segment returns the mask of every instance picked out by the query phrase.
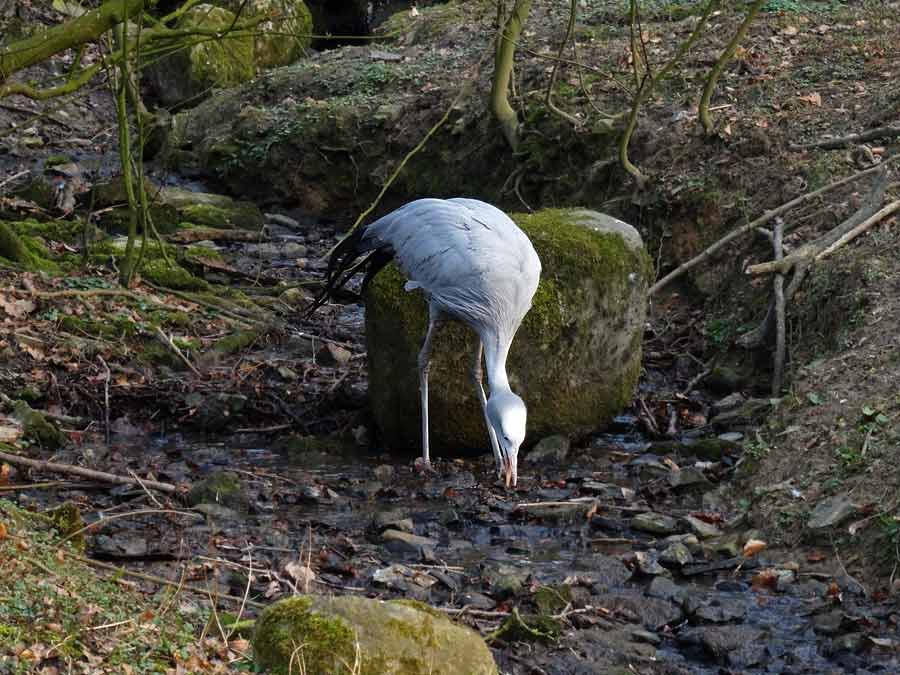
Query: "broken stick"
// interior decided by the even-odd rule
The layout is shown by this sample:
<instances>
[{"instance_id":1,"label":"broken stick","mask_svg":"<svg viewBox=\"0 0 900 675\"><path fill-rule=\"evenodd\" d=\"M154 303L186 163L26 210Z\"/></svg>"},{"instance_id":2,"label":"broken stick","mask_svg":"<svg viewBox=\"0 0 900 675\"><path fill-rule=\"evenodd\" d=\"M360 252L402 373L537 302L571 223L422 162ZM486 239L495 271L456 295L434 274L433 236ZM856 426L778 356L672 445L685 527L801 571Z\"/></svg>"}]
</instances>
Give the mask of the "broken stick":
<instances>
[{"instance_id":1,"label":"broken stick","mask_svg":"<svg viewBox=\"0 0 900 675\"><path fill-rule=\"evenodd\" d=\"M42 471L75 475L112 484L141 486L169 493L179 492L179 488L174 485L151 480L138 480L134 478L126 477L77 466L41 460L32 459L0 451L0 460L16 466L23 466Z\"/></svg>"}]
</instances>

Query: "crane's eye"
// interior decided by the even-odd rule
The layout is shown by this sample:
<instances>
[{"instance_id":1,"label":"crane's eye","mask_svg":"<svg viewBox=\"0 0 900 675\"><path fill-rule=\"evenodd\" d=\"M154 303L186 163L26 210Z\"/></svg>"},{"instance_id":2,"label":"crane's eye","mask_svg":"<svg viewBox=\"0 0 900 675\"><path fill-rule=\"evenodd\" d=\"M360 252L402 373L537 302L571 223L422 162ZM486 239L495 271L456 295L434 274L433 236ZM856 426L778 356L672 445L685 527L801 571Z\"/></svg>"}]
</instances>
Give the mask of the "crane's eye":
<instances>
[{"instance_id":1,"label":"crane's eye","mask_svg":"<svg viewBox=\"0 0 900 675\"><path fill-rule=\"evenodd\" d=\"M511 443L511 440L509 436L508 435L504 435L504 439L507 443Z\"/></svg>"}]
</instances>

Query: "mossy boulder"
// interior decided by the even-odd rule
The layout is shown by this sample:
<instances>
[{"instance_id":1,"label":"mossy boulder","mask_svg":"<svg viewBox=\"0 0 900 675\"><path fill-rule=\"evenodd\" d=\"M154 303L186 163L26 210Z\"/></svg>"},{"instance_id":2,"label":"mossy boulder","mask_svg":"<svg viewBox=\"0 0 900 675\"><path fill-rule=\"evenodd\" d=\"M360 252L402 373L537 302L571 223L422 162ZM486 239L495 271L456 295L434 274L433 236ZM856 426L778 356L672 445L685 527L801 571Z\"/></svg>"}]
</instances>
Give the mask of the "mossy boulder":
<instances>
[{"instance_id":1,"label":"mossy boulder","mask_svg":"<svg viewBox=\"0 0 900 675\"><path fill-rule=\"evenodd\" d=\"M468 628L451 622L446 616L424 604L404 600L386 602L367 598L348 597L300 596L281 601L267 608L259 617L252 642L255 662L275 675L303 672L313 675L427 675L494 675L497 669L490 651L481 637Z\"/></svg>"},{"instance_id":2,"label":"mossy boulder","mask_svg":"<svg viewBox=\"0 0 900 675\"><path fill-rule=\"evenodd\" d=\"M197 483L194 483L187 495L188 504L195 507L201 504L216 504L224 506L239 512L246 512L249 507L249 500L244 490L239 477L235 473L226 471L216 471Z\"/></svg>"},{"instance_id":3,"label":"mossy boulder","mask_svg":"<svg viewBox=\"0 0 900 675\"><path fill-rule=\"evenodd\" d=\"M268 68L290 64L298 59L310 45L313 28L312 16L304 0L250 0L246 3L242 0L218 0L217 4L235 13L245 4L240 17L248 18L266 15L270 18L255 28L255 62L258 68Z\"/></svg>"},{"instance_id":4,"label":"mossy boulder","mask_svg":"<svg viewBox=\"0 0 900 675\"><path fill-rule=\"evenodd\" d=\"M533 440L556 434L575 437L603 426L630 401L640 372L643 328L646 314L646 294L652 267L636 229L607 215L582 209L546 210L528 215L512 215L530 238L543 264L542 278L531 308L512 344L507 367L512 389L522 396L528 407L528 436ZM419 448L420 441L417 357L427 326L426 302L421 293L404 291L405 278L393 264L375 276L367 291L366 308L370 396L375 420L388 448ZM438 452L489 447L484 419L469 376L476 343L475 333L465 325L450 323L437 336L432 354L429 395L432 448Z\"/></svg>"},{"instance_id":5,"label":"mossy boulder","mask_svg":"<svg viewBox=\"0 0 900 675\"><path fill-rule=\"evenodd\" d=\"M219 229L238 229L259 230L265 222L260 210L253 202L237 200L227 196L213 193L197 192L178 187L158 186L147 180L144 185L150 202L150 215L157 230L163 233L170 233L187 224L207 226ZM127 233L129 216L124 182L120 176L93 187L92 199L96 208L119 207L105 211L101 219L102 228L110 232Z\"/></svg>"},{"instance_id":6,"label":"mossy boulder","mask_svg":"<svg viewBox=\"0 0 900 675\"><path fill-rule=\"evenodd\" d=\"M156 99L165 106L173 106L194 104L205 98L211 89L232 87L252 79L256 73L254 58L254 38L251 32L234 31L225 37L214 39L187 39L193 42L190 47L176 50L173 54L157 61L145 69L148 82ZM209 4L199 4L185 12L178 21L177 28L183 30L197 29L219 31L226 31L232 28L237 20L235 14L227 9Z\"/></svg>"}]
</instances>

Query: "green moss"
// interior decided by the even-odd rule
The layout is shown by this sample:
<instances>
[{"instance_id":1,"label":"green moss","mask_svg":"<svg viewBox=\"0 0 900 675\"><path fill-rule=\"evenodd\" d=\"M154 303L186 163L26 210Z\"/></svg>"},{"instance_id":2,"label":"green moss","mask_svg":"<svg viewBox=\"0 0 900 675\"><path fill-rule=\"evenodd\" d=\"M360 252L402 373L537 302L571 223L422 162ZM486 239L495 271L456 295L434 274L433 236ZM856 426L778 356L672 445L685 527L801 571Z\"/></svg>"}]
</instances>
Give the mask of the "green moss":
<instances>
[{"instance_id":1,"label":"green moss","mask_svg":"<svg viewBox=\"0 0 900 675\"><path fill-rule=\"evenodd\" d=\"M496 675L496 666L483 640L471 630L453 623L440 613L430 609L426 611L407 602L384 602L365 598L308 596L288 599L267 608L258 619L253 645L257 664L278 675L290 672L367 675Z\"/></svg>"},{"instance_id":2,"label":"green moss","mask_svg":"<svg viewBox=\"0 0 900 675\"><path fill-rule=\"evenodd\" d=\"M571 586L565 585L558 585L556 586L542 586L533 594L532 598L535 605L542 615L549 615L558 613L565 609L572 601L572 593Z\"/></svg>"},{"instance_id":3,"label":"green moss","mask_svg":"<svg viewBox=\"0 0 900 675\"><path fill-rule=\"evenodd\" d=\"M199 86L232 87L250 79L255 75L253 38L249 35L229 35L227 39L206 40L198 41L187 50L190 67L189 77ZM178 24L179 28L200 28L218 30L226 30L235 23L236 18L233 13L223 8L202 3L192 8L182 16Z\"/></svg>"},{"instance_id":4,"label":"green moss","mask_svg":"<svg viewBox=\"0 0 900 675\"><path fill-rule=\"evenodd\" d=\"M562 632L560 621L548 616L542 615L520 614L518 609L514 607L511 614L496 631L487 638L488 642L499 640L506 642L535 642L552 643L558 640Z\"/></svg>"},{"instance_id":5,"label":"green moss","mask_svg":"<svg viewBox=\"0 0 900 675\"><path fill-rule=\"evenodd\" d=\"M240 330L218 340L212 348L216 352L222 354L231 354L245 349L249 347L261 337L261 331L251 329L249 330Z\"/></svg>"},{"instance_id":6,"label":"green moss","mask_svg":"<svg viewBox=\"0 0 900 675\"><path fill-rule=\"evenodd\" d=\"M23 437L49 450L54 450L66 444L68 439L52 420L39 411L33 410L25 401L15 401L14 410L16 416L21 422L24 430Z\"/></svg>"},{"instance_id":7,"label":"green moss","mask_svg":"<svg viewBox=\"0 0 900 675\"><path fill-rule=\"evenodd\" d=\"M265 609L258 619L253 640L253 648L255 661L276 675L287 675L291 672L332 673L350 673L349 665L354 663L354 632L343 618L323 616L312 610L312 601L304 596L283 600ZM302 669L296 669L302 663Z\"/></svg>"},{"instance_id":8,"label":"green moss","mask_svg":"<svg viewBox=\"0 0 900 675\"><path fill-rule=\"evenodd\" d=\"M146 260L140 271L144 278L158 285L176 290L187 290L191 291L204 290L210 288L208 283L192 274L182 266L174 262L170 265L161 259Z\"/></svg>"},{"instance_id":9,"label":"green moss","mask_svg":"<svg viewBox=\"0 0 900 675\"><path fill-rule=\"evenodd\" d=\"M45 160L44 164L45 168L50 168L52 167L69 163L72 161L70 157L66 155L62 154L50 154Z\"/></svg>"},{"instance_id":10,"label":"green moss","mask_svg":"<svg viewBox=\"0 0 900 675\"><path fill-rule=\"evenodd\" d=\"M139 363L150 366L158 366L163 365L175 370L181 370L186 369L185 364L169 349L163 346L157 340L150 340L138 349L136 359Z\"/></svg>"},{"instance_id":11,"label":"green moss","mask_svg":"<svg viewBox=\"0 0 900 675\"><path fill-rule=\"evenodd\" d=\"M98 319L93 319L70 315L66 315L60 318L59 323L60 329L78 335L88 335L94 337L116 338L136 336L141 328L130 317L118 314L105 315Z\"/></svg>"},{"instance_id":12,"label":"green moss","mask_svg":"<svg viewBox=\"0 0 900 675\"><path fill-rule=\"evenodd\" d=\"M14 226L8 222L0 221L0 257L20 265L28 271L35 271L58 272L60 268L58 264L50 259L50 254L46 247L35 237L17 234Z\"/></svg>"},{"instance_id":13,"label":"green moss","mask_svg":"<svg viewBox=\"0 0 900 675\"><path fill-rule=\"evenodd\" d=\"M85 547L85 541L84 534L85 524L82 518L81 512L77 505L72 502L68 501L61 505L46 512L60 536L66 539L78 550L83 552Z\"/></svg>"},{"instance_id":14,"label":"green moss","mask_svg":"<svg viewBox=\"0 0 900 675\"><path fill-rule=\"evenodd\" d=\"M313 21L311 13L303 0L251 0L241 16L254 17L264 13L277 17L260 25L256 31L255 46L255 61L258 68L270 68L290 64L299 58L310 45L313 31ZM236 12L243 4L243 0L227 0L219 3Z\"/></svg>"},{"instance_id":15,"label":"green moss","mask_svg":"<svg viewBox=\"0 0 900 675\"><path fill-rule=\"evenodd\" d=\"M147 313L146 318L149 324L153 327L170 327L185 328L191 325L191 319L187 312L164 309L157 309Z\"/></svg>"},{"instance_id":16,"label":"green moss","mask_svg":"<svg viewBox=\"0 0 900 675\"><path fill-rule=\"evenodd\" d=\"M76 221L59 221L55 220L44 222L30 219L11 223L14 229L18 234L33 237L41 237L47 240L61 241L69 243L80 242L84 229L84 224Z\"/></svg>"},{"instance_id":17,"label":"green moss","mask_svg":"<svg viewBox=\"0 0 900 675\"><path fill-rule=\"evenodd\" d=\"M217 471L193 485L187 495L187 501L192 507L205 503L211 503L220 504L229 508L242 512L247 510L249 503L241 482L237 474L227 471Z\"/></svg>"},{"instance_id":18,"label":"green moss","mask_svg":"<svg viewBox=\"0 0 900 675\"><path fill-rule=\"evenodd\" d=\"M103 669L109 672L130 672L136 675L162 674L173 665L173 655L195 646L207 616L158 611L164 599L148 596L109 576L102 576L74 556L80 551L70 541L59 547L60 533L76 526L75 510L69 504L48 513L29 513L4 500L0 500L0 519L13 535L0 540L0 654L0 671L14 675L37 672L50 661L65 663L74 671L84 668L101 652ZM54 646L54 656L41 662L18 658L23 648L41 644ZM86 625L107 625L102 632L85 630Z\"/></svg>"}]
</instances>

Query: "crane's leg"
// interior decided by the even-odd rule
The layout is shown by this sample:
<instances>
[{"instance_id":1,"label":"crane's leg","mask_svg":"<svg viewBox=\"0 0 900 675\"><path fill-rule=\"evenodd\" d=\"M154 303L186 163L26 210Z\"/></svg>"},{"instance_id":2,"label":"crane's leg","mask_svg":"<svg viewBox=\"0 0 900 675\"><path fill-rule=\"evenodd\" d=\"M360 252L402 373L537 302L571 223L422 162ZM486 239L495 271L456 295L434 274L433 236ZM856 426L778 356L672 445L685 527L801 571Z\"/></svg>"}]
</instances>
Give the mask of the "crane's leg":
<instances>
[{"instance_id":1,"label":"crane's leg","mask_svg":"<svg viewBox=\"0 0 900 675\"><path fill-rule=\"evenodd\" d=\"M498 472L498 476L502 476L503 471L502 458L495 432L487 416L487 400L483 385L483 370L482 366L483 344L479 338L474 361L471 373L481 405L489 436Z\"/></svg>"},{"instance_id":2,"label":"crane's leg","mask_svg":"<svg viewBox=\"0 0 900 675\"><path fill-rule=\"evenodd\" d=\"M430 355L432 347L433 338L444 323L444 316L440 311L430 307L429 312L429 324L425 339L418 356L418 361L420 384L422 431L422 457L424 468L430 468L429 437L428 402L428 375L430 367Z\"/></svg>"}]
</instances>

